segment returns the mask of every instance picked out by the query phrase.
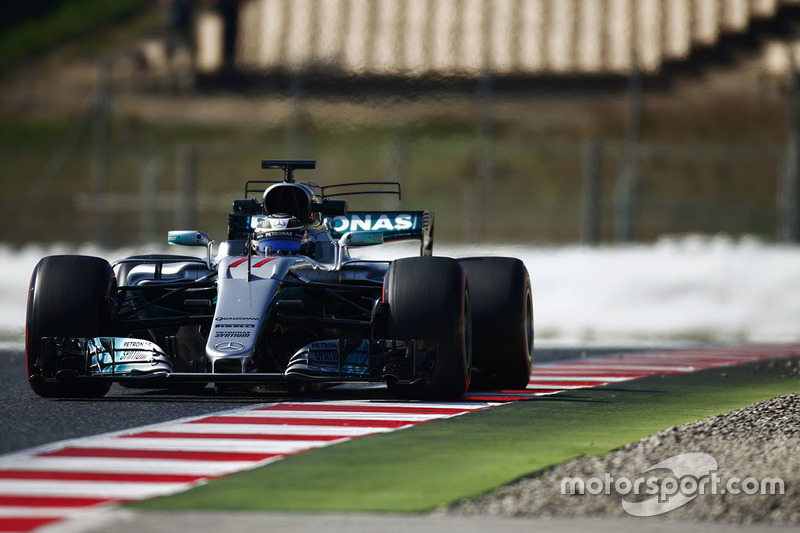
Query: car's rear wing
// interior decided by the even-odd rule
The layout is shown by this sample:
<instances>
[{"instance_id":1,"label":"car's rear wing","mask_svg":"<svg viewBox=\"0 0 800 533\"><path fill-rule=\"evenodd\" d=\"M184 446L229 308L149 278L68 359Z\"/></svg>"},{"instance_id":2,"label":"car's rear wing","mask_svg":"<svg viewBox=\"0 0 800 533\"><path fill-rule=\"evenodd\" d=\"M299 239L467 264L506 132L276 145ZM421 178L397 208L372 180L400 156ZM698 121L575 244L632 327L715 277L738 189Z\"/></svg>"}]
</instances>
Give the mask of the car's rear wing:
<instances>
[{"instance_id":1,"label":"car's rear wing","mask_svg":"<svg viewBox=\"0 0 800 533\"><path fill-rule=\"evenodd\" d=\"M420 240L420 255L432 255L433 242L434 214L429 211L353 211L343 215L326 219L331 226L333 238L339 238L349 231L381 231L384 242L390 242L408 240ZM234 201L234 210L229 213L228 239L247 239L252 238L254 217L261 217L263 213L263 206L254 199Z\"/></svg>"},{"instance_id":2,"label":"car's rear wing","mask_svg":"<svg viewBox=\"0 0 800 533\"><path fill-rule=\"evenodd\" d=\"M338 238L348 232L365 231L380 231L383 235L384 242L390 242L408 240L419 240L421 244L420 255L432 255L433 242L434 214L429 211L352 211L344 215L325 219L330 224L332 237Z\"/></svg>"}]
</instances>

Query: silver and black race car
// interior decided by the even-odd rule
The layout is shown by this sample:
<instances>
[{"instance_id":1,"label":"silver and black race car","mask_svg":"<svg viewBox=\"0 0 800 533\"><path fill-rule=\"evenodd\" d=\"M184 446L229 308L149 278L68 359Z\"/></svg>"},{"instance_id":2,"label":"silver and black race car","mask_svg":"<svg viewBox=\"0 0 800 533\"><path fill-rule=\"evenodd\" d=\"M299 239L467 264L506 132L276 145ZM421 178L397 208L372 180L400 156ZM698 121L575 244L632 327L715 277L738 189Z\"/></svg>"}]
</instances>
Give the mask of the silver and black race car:
<instances>
[{"instance_id":1,"label":"silver and black race car","mask_svg":"<svg viewBox=\"0 0 800 533\"><path fill-rule=\"evenodd\" d=\"M46 397L101 397L115 381L125 386L190 390L213 384L217 391L287 390L301 392L346 382L384 382L395 396L414 399L454 399L470 388L521 389L528 384L533 352L533 313L531 283L527 269L520 259L501 257L450 258L433 256L433 214L426 211L348 211L345 196L369 194L400 195L399 182L359 182L324 186L294 181L294 170L316 168L313 160L263 160L262 168L284 170L282 181L247 181L244 199L234 201L228 220L227 239L217 245L201 231L171 231L168 237L169 244L206 247L205 258L181 255L137 255L113 262L90 256L64 255L44 257L36 266L30 283L26 325L26 357L30 385L36 394ZM420 240L420 256L391 260L362 260L350 256L355 248L402 240Z\"/></svg>"}]
</instances>

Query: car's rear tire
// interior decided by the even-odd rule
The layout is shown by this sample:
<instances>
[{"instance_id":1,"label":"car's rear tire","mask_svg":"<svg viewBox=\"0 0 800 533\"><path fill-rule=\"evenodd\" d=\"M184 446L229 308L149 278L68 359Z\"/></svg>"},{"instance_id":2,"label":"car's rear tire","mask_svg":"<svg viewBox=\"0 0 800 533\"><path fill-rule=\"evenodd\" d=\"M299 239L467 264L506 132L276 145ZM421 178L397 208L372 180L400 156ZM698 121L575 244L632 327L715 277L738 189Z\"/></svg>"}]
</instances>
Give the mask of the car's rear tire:
<instances>
[{"instance_id":1,"label":"car's rear tire","mask_svg":"<svg viewBox=\"0 0 800 533\"><path fill-rule=\"evenodd\" d=\"M498 257L478 257L458 259L465 271L470 288L473 322L473 365L476 371L473 375L473 388L492 389L525 389L529 382L533 357L533 303L530 276L523 262L516 258Z\"/></svg>"},{"instance_id":2,"label":"car's rear tire","mask_svg":"<svg viewBox=\"0 0 800 533\"><path fill-rule=\"evenodd\" d=\"M112 327L110 298L114 289L114 277L110 264L102 258L71 255L44 257L34 269L29 289L26 325L26 360L30 386L37 395L50 398L101 397L109 391L111 382L49 382L41 380L42 368L42 337L87 337L110 336Z\"/></svg>"},{"instance_id":3,"label":"car's rear tire","mask_svg":"<svg viewBox=\"0 0 800 533\"><path fill-rule=\"evenodd\" d=\"M463 395L468 388L471 377L471 308L466 276L456 260L440 257L411 257L393 261L387 273L384 290L384 298L389 308L387 326L389 339L412 341L417 354L426 354L419 363L425 368L415 368L414 373L425 373L425 379L410 383L387 382L390 392L402 398L436 400L454 399Z\"/></svg>"}]
</instances>

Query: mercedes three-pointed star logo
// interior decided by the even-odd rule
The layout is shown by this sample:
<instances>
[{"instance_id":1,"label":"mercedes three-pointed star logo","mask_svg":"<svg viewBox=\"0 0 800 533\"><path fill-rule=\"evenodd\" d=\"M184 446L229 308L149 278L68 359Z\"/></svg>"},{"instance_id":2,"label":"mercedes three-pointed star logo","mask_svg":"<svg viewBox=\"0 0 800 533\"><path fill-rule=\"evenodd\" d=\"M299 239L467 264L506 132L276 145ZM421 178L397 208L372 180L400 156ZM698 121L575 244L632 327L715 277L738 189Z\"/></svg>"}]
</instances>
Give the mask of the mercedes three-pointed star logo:
<instances>
[{"instance_id":1,"label":"mercedes three-pointed star logo","mask_svg":"<svg viewBox=\"0 0 800 533\"><path fill-rule=\"evenodd\" d=\"M215 350L225 352L229 352L238 351L244 348L244 345L241 343L233 341L224 342L218 343L214 346Z\"/></svg>"}]
</instances>

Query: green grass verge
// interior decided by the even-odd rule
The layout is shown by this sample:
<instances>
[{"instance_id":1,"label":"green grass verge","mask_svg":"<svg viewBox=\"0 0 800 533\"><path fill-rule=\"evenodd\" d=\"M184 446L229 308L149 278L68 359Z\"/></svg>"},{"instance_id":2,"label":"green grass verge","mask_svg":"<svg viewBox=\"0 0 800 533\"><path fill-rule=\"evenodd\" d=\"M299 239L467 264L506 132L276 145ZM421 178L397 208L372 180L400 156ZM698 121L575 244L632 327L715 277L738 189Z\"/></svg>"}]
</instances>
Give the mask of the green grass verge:
<instances>
[{"instance_id":1,"label":"green grass verge","mask_svg":"<svg viewBox=\"0 0 800 533\"><path fill-rule=\"evenodd\" d=\"M665 428L722 413L759 401L800 390L797 361L753 364L735 368L708 370L692 374L658 376L587 390L572 391L503 406L387 434L366 437L290 457L270 465L217 480L179 495L132 504L139 509L177 510L181 509L421 512L489 491L520 477L579 456L602 454Z\"/></svg>"}]
</instances>

